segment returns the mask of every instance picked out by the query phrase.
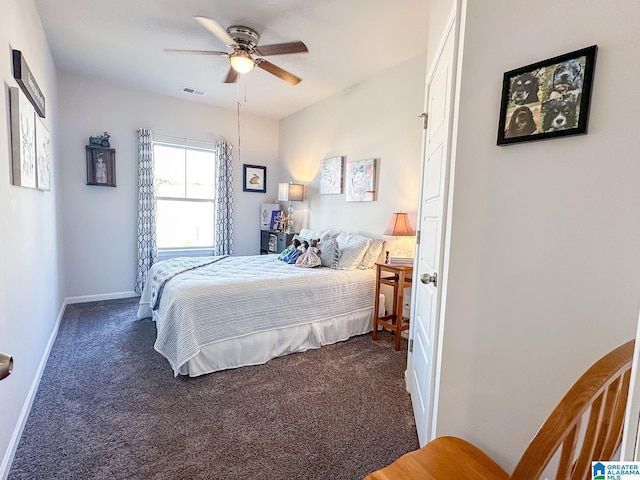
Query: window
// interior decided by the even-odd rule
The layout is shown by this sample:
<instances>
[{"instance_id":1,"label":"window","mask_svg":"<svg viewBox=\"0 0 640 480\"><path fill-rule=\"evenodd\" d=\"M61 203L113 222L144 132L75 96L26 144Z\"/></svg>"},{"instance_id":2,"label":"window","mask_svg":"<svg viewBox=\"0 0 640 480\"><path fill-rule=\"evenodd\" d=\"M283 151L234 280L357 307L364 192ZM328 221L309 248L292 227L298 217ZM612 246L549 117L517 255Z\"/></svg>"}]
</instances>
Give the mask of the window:
<instances>
[{"instance_id":1,"label":"window","mask_svg":"<svg viewBox=\"0 0 640 480\"><path fill-rule=\"evenodd\" d=\"M211 150L155 143L154 148L155 188L157 204L157 220L156 231L158 251L180 250L180 254L212 254L214 242L214 209L215 153Z\"/></svg>"}]
</instances>

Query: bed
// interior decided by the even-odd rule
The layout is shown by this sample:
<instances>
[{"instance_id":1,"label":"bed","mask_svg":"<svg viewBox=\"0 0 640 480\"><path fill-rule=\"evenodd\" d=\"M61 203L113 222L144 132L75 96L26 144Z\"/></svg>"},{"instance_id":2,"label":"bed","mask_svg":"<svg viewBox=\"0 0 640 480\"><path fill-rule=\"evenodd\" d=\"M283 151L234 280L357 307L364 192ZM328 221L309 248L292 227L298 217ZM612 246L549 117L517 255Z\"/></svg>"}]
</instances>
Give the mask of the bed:
<instances>
[{"instance_id":1,"label":"bed","mask_svg":"<svg viewBox=\"0 0 640 480\"><path fill-rule=\"evenodd\" d=\"M372 330L375 288L375 269L361 266L364 255L359 257L360 268L341 269L324 267L303 268L280 261L276 255L209 257L202 259L202 265L188 267L166 280L161 287L151 285L155 269L161 268L167 262L159 262L152 267L140 300L138 318L151 318L156 322L157 334L154 348L167 359L176 375L197 376L221 370L265 363L272 358L345 340Z\"/></svg>"}]
</instances>

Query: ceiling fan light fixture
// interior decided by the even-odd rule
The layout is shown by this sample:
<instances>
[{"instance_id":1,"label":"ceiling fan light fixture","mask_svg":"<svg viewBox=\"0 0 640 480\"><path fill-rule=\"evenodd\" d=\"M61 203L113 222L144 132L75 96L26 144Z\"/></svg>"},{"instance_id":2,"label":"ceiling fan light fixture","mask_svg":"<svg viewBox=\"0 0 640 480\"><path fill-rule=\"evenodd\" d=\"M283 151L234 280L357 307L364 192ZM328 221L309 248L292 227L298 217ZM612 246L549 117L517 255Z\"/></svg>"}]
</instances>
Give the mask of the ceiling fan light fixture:
<instances>
[{"instance_id":1,"label":"ceiling fan light fixture","mask_svg":"<svg viewBox=\"0 0 640 480\"><path fill-rule=\"evenodd\" d=\"M255 63L251 56L246 52L242 50L238 50L232 54L229 58L231 66L235 70L239 73L246 73L253 69Z\"/></svg>"}]
</instances>

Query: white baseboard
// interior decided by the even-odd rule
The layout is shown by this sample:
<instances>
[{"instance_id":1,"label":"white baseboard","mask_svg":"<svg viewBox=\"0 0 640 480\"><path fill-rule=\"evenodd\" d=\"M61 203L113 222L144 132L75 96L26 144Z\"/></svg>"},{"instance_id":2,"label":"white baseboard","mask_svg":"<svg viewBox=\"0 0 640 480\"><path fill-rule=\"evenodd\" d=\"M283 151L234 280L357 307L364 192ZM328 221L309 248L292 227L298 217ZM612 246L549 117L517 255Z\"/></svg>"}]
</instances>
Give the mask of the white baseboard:
<instances>
[{"instance_id":1,"label":"white baseboard","mask_svg":"<svg viewBox=\"0 0 640 480\"><path fill-rule=\"evenodd\" d=\"M82 296L71 297L67 297L65 301L66 304L71 304L91 302L117 299L135 297L140 295L133 291L128 291L126 292L119 292L107 294L90 295Z\"/></svg>"},{"instance_id":2,"label":"white baseboard","mask_svg":"<svg viewBox=\"0 0 640 480\"><path fill-rule=\"evenodd\" d=\"M35 376L20 414L19 418L1 464L0 465L0 480L7 480L10 468L16 452L18 445L29 415L38 387L53 345L56 338L65 309L68 303L66 298L61 307L54 327L52 331Z\"/></svg>"}]
</instances>

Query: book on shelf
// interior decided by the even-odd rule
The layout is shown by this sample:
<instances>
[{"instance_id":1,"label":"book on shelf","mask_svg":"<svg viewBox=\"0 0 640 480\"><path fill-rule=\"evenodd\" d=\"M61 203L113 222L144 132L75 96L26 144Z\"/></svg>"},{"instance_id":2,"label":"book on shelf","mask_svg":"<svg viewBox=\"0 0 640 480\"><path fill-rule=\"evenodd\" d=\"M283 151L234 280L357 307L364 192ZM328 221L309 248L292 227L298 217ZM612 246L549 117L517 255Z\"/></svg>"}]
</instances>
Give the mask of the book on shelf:
<instances>
[{"instance_id":1,"label":"book on shelf","mask_svg":"<svg viewBox=\"0 0 640 480\"><path fill-rule=\"evenodd\" d=\"M268 250L271 252L276 252L277 250L277 235L275 234L269 234Z\"/></svg>"}]
</instances>

